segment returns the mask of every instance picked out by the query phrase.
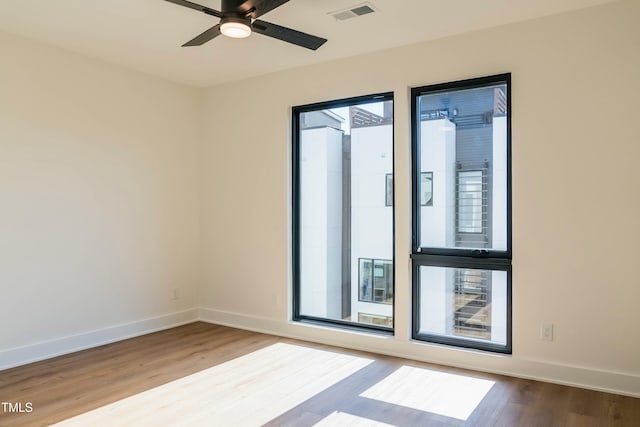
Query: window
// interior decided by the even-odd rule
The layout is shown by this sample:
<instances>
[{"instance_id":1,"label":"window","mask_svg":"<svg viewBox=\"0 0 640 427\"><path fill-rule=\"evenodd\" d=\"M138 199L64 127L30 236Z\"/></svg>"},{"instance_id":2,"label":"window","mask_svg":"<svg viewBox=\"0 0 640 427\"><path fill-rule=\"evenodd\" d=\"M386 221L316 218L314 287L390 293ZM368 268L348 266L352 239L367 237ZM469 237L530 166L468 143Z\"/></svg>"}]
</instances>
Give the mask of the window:
<instances>
[{"instance_id":1,"label":"window","mask_svg":"<svg viewBox=\"0 0 640 427\"><path fill-rule=\"evenodd\" d=\"M433 172L421 172L420 177L420 202L421 206L433 206Z\"/></svg>"},{"instance_id":2,"label":"window","mask_svg":"<svg viewBox=\"0 0 640 427\"><path fill-rule=\"evenodd\" d=\"M412 106L413 222L412 227L413 339L505 353L511 353L511 264L510 103L510 74L493 76L416 88L412 89Z\"/></svg>"},{"instance_id":3,"label":"window","mask_svg":"<svg viewBox=\"0 0 640 427\"><path fill-rule=\"evenodd\" d=\"M394 263L393 180L393 100L391 93L381 94L295 107L292 111L293 131L293 320L314 322L386 332L393 332Z\"/></svg>"},{"instance_id":4,"label":"window","mask_svg":"<svg viewBox=\"0 0 640 427\"><path fill-rule=\"evenodd\" d=\"M392 304L393 300L393 266L392 261L388 260L359 259L359 276L358 280L359 286L359 301L388 304Z\"/></svg>"},{"instance_id":5,"label":"window","mask_svg":"<svg viewBox=\"0 0 640 427\"><path fill-rule=\"evenodd\" d=\"M385 206L393 206L393 175L391 174L386 174L385 177Z\"/></svg>"}]
</instances>

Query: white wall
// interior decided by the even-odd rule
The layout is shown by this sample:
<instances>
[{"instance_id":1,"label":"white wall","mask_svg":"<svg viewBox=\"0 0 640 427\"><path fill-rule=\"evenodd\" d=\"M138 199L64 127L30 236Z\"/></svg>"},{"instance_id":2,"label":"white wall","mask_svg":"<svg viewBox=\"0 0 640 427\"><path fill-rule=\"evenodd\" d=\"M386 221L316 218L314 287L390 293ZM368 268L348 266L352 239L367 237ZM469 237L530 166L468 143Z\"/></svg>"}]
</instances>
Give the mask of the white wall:
<instances>
[{"instance_id":1,"label":"white wall","mask_svg":"<svg viewBox=\"0 0 640 427\"><path fill-rule=\"evenodd\" d=\"M455 233L456 227L455 222L456 190L456 126L447 119L423 121L420 124L421 146L420 155L421 172L433 172L432 194L433 200L432 206L420 206L422 223L430 225L420 229L420 247L455 247Z\"/></svg>"},{"instance_id":2,"label":"white wall","mask_svg":"<svg viewBox=\"0 0 640 427\"><path fill-rule=\"evenodd\" d=\"M304 291L301 295L301 314L312 316L341 319L342 295L341 255L342 247L342 144L343 132L329 127L302 130L301 136L301 193L306 196L301 200L300 237L301 256L300 279L304 284Z\"/></svg>"},{"instance_id":3,"label":"white wall","mask_svg":"<svg viewBox=\"0 0 640 427\"><path fill-rule=\"evenodd\" d=\"M393 208L385 206L386 173L393 173L393 129L391 125L351 128L351 261L351 319L358 322L358 313L386 316L393 316L393 308L390 304L375 303L359 301L359 258L386 260L393 260ZM369 286L373 287L373 282Z\"/></svg>"},{"instance_id":4,"label":"white wall","mask_svg":"<svg viewBox=\"0 0 640 427\"><path fill-rule=\"evenodd\" d=\"M0 196L0 368L6 366L171 325L189 319L180 313L194 309L200 277L200 186L198 157L199 143L198 117L200 94L196 91L12 36L0 34ZM172 300L173 289L178 289L179 300Z\"/></svg>"},{"instance_id":5,"label":"white wall","mask_svg":"<svg viewBox=\"0 0 640 427\"><path fill-rule=\"evenodd\" d=\"M492 229L491 248L498 250L505 250L507 247L507 228L504 226L507 222L507 202L506 198L507 190L507 172L505 167L507 163L506 157L507 153L507 144L506 117L494 117L492 125L493 133L493 143L492 175L492 188L491 192L492 200Z\"/></svg>"},{"instance_id":6,"label":"white wall","mask_svg":"<svg viewBox=\"0 0 640 427\"><path fill-rule=\"evenodd\" d=\"M453 269L422 266L420 273L420 317L421 321L419 333L448 335L452 333L453 327L453 307L455 303L453 296L453 285L455 278Z\"/></svg>"},{"instance_id":7,"label":"white wall","mask_svg":"<svg viewBox=\"0 0 640 427\"><path fill-rule=\"evenodd\" d=\"M636 22L640 9L638 1L625 1L570 13L269 75L206 90L204 103L206 242L204 260L208 273L203 296L203 317L212 321L432 361L640 394L640 345L636 307L640 298L640 281L637 274L640 206L636 172L640 149L640 129L636 123L640 93L640 29ZM410 180L409 87L486 75L512 71L513 90L513 355L502 357L410 341ZM396 279L395 338L386 338L289 323L290 254L290 106L391 90L395 92ZM555 341L546 343L538 338L541 322L554 322ZM254 190L255 197L246 197L246 188Z\"/></svg>"}]
</instances>

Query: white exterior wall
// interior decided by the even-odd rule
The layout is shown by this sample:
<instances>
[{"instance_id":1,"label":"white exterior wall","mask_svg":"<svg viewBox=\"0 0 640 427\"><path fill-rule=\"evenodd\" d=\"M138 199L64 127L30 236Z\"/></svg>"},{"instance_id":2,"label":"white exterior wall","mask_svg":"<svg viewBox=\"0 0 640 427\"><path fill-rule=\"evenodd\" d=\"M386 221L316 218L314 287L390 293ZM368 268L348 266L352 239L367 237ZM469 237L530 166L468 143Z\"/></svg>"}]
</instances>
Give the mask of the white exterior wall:
<instances>
[{"instance_id":1,"label":"white exterior wall","mask_svg":"<svg viewBox=\"0 0 640 427\"><path fill-rule=\"evenodd\" d=\"M494 117L493 122L493 152L492 171L493 175L492 196L492 248L498 250L506 250L507 244L507 205L506 194L507 180L506 159L507 131L506 127L507 117Z\"/></svg>"},{"instance_id":2,"label":"white exterior wall","mask_svg":"<svg viewBox=\"0 0 640 427\"><path fill-rule=\"evenodd\" d=\"M420 272L420 305L421 333L446 334L452 334L453 316L453 298L452 289L454 276L454 270L450 269L433 267L426 267L422 266Z\"/></svg>"},{"instance_id":3,"label":"white exterior wall","mask_svg":"<svg viewBox=\"0 0 640 427\"><path fill-rule=\"evenodd\" d=\"M421 121L421 172L433 172L433 206L421 206L421 216L423 224L429 224L429 227L422 227L420 237L421 246L442 247L451 247L455 245L455 170L456 148L455 142L456 134L456 126L447 119Z\"/></svg>"},{"instance_id":4,"label":"white exterior wall","mask_svg":"<svg viewBox=\"0 0 640 427\"><path fill-rule=\"evenodd\" d=\"M393 206L385 206L386 174L393 172L393 125L384 125L351 129L351 189L352 193L351 222L351 280L352 320L357 321L358 312L388 316L393 314L392 305L359 301L358 258L366 258L388 260L393 260Z\"/></svg>"},{"instance_id":5,"label":"white exterior wall","mask_svg":"<svg viewBox=\"0 0 640 427\"><path fill-rule=\"evenodd\" d=\"M301 237L301 281L304 291L301 295L301 314L337 318L341 318L341 232L342 192L342 132L332 128L305 129L301 133Z\"/></svg>"},{"instance_id":6,"label":"white exterior wall","mask_svg":"<svg viewBox=\"0 0 640 427\"><path fill-rule=\"evenodd\" d=\"M491 316L492 321L491 328L491 341L502 343L506 343L507 332L506 329L506 323L507 291L507 273L503 271L492 271Z\"/></svg>"}]
</instances>

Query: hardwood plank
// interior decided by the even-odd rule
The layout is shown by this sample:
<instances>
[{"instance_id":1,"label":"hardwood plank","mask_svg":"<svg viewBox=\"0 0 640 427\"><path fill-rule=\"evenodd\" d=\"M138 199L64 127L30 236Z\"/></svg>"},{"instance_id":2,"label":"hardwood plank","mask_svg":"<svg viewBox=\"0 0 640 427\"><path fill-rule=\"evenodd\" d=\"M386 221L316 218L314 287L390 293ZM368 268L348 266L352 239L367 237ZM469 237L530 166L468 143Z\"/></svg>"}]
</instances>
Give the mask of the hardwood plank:
<instances>
[{"instance_id":1,"label":"hardwood plank","mask_svg":"<svg viewBox=\"0 0 640 427\"><path fill-rule=\"evenodd\" d=\"M597 417L590 416L573 413L570 413L567 418L566 427L598 427L601 425Z\"/></svg>"},{"instance_id":2,"label":"hardwood plank","mask_svg":"<svg viewBox=\"0 0 640 427\"><path fill-rule=\"evenodd\" d=\"M527 380L480 373L314 344L236 329L196 322L188 325L0 372L0 402L33 403L32 413L9 413L0 406L0 426L44 426L60 422L64 425L213 425L244 425L299 426L347 424L351 425L509 426L640 426L640 399ZM469 392L476 386L479 396Z\"/></svg>"},{"instance_id":3,"label":"hardwood plank","mask_svg":"<svg viewBox=\"0 0 640 427\"><path fill-rule=\"evenodd\" d=\"M510 396L516 391L516 380L505 376L497 376L493 377L496 382L489 392L468 419L465 425L470 426L481 427L489 425L497 425L500 419L502 412L510 401Z\"/></svg>"}]
</instances>

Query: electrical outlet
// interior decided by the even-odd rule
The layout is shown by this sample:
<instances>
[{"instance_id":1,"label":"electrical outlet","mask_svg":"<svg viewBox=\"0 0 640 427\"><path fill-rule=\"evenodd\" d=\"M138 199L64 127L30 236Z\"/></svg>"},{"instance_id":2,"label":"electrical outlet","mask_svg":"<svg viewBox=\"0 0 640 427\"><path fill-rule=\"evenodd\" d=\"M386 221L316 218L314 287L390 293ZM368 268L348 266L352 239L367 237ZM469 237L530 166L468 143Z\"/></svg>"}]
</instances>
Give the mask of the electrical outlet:
<instances>
[{"instance_id":1,"label":"electrical outlet","mask_svg":"<svg viewBox=\"0 0 640 427\"><path fill-rule=\"evenodd\" d=\"M540 339L542 340L549 341L553 341L553 327L554 327L552 323L544 323L541 325L540 334Z\"/></svg>"},{"instance_id":2,"label":"electrical outlet","mask_svg":"<svg viewBox=\"0 0 640 427\"><path fill-rule=\"evenodd\" d=\"M172 291L172 300L178 300L179 298L179 288L173 288Z\"/></svg>"},{"instance_id":3,"label":"electrical outlet","mask_svg":"<svg viewBox=\"0 0 640 427\"><path fill-rule=\"evenodd\" d=\"M272 293L272 305L277 306L279 305L279 295L276 293Z\"/></svg>"}]
</instances>

